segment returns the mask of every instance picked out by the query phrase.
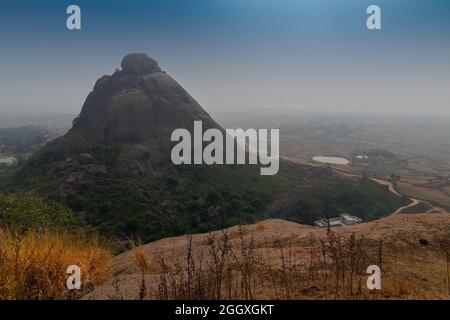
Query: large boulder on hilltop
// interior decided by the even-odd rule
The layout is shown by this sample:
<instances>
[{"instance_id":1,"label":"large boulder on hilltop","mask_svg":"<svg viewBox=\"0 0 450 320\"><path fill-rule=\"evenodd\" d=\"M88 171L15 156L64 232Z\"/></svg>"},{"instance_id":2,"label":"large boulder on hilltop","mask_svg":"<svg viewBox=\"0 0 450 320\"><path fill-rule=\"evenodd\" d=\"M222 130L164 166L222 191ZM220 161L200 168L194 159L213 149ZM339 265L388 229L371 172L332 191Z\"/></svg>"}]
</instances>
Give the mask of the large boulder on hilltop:
<instances>
[{"instance_id":1,"label":"large boulder on hilltop","mask_svg":"<svg viewBox=\"0 0 450 320\"><path fill-rule=\"evenodd\" d=\"M100 143L108 145L117 144L140 144L139 153L145 148L144 158L151 158L157 162L170 155L170 136L173 130L180 128L192 130L194 121L201 120L205 128L221 128L190 95L171 77L160 69L158 62L144 54L134 53L123 58L122 63L123 70L116 72L110 76L103 76L96 83L93 91L88 95L81 112L75 123L72 131L82 131L88 134L92 143Z\"/></svg>"},{"instance_id":2,"label":"large boulder on hilltop","mask_svg":"<svg viewBox=\"0 0 450 320\"><path fill-rule=\"evenodd\" d=\"M121 63L122 69L123 72L129 74L147 74L157 72L161 72L161 68L159 66L157 61L149 57L145 54L141 53L132 53L134 54L129 54L124 57Z\"/></svg>"}]
</instances>

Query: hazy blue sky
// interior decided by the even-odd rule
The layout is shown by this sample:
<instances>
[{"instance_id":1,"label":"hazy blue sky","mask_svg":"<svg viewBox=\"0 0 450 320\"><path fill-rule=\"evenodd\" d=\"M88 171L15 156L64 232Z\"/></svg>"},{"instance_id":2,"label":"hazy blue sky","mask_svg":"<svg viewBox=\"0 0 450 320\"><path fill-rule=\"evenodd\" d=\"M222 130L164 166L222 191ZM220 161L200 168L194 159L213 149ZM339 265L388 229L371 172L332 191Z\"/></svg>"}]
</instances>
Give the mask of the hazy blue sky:
<instances>
[{"instance_id":1,"label":"hazy blue sky","mask_svg":"<svg viewBox=\"0 0 450 320\"><path fill-rule=\"evenodd\" d=\"M0 9L0 112L79 112L86 96L101 75L110 74L120 66L121 57L130 52L145 52L160 62L161 67L179 81L210 113L240 111L297 113L305 110L321 112L340 111L450 114L450 0L436 0L207 0L49 1L15 1L2 1ZM366 27L366 9L369 4L378 4L382 10L382 31L369 31ZM82 9L82 31L66 30L66 7L77 3Z\"/></svg>"}]
</instances>

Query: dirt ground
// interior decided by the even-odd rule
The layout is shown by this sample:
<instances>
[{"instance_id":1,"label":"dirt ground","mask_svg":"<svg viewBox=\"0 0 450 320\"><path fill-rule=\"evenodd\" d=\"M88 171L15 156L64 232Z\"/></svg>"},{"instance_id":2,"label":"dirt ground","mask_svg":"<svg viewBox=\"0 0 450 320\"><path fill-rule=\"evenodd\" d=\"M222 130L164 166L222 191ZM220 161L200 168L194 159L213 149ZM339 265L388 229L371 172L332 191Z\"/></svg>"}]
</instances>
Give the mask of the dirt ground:
<instances>
[{"instance_id":1,"label":"dirt ground","mask_svg":"<svg viewBox=\"0 0 450 320\"><path fill-rule=\"evenodd\" d=\"M372 222L332 229L329 234L326 228L306 226L282 220L268 220L241 228L233 227L225 230L234 251L242 252L243 243L251 245L254 258L255 264L267 265L276 275L290 269L283 279L286 283L277 284L265 280L265 273L254 272L252 280L254 284L252 299L336 299L448 299L448 269L445 252L442 248L441 241L448 240L450 227L450 214L442 213L429 213L427 214L397 214ZM153 293L161 289L162 269L158 261L166 261L168 265L186 264L186 251L189 242L187 235L153 242L124 253L114 258L114 280L86 295L85 299L154 299L159 297ZM369 293L363 288L358 295L346 293L345 284L339 289L333 285L333 269L328 269L329 277L322 280L319 268L312 270L312 255L313 240L325 243L331 238L344 242L353 236L357 239L363 239L359 248L366 256L361 260L363 271L369 263L382 264L382 289ZM224 233L220 231L209 234L192 235L192 249L196 256L202 257L204 263L209 258L203 254L211 249L210 245L211 237L220 238ZM368 275L360 274L353 281L359 281L359 285L364 287ZM145 271L137 259L139 255L144 256L147 261ZM142 283L145 283L145 297L139 294L142 289ZM348 277L349 273L342 272L342 277Z\"/></svg>"}]
</instances>

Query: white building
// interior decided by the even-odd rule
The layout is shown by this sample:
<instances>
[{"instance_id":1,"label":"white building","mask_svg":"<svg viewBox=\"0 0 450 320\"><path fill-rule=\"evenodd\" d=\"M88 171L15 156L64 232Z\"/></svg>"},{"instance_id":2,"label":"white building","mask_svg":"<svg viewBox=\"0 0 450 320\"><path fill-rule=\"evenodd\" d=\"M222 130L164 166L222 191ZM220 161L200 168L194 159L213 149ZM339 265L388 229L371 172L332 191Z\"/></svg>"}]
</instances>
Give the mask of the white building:
<instances>
[{"instance_id":1,"label":"white building","mask_svg":"<svg viewBox=\"0 0 450 320\"><path fill-rule=\"evenodd\" d=\"M321 218L323 219L314 222L315 225L321 227L339 227L343 226L350 225L358 224L362 222L362 219L356 216L353 216L349 214L345 213L346 214L341 214L339 217L327 219L325 218Z\"/></svg>"}]
</instances>

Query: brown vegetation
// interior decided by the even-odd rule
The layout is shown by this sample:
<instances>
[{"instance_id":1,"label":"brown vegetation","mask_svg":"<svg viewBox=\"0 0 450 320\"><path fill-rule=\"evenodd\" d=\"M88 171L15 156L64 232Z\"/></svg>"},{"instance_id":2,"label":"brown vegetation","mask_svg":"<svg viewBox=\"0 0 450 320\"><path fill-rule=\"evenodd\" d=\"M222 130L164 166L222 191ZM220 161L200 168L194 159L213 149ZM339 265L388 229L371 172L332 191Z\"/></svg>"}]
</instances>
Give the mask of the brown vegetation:
<instances>
[{"instance_id":1,"label":"brown vegetation","mask_svg":"<svg viewBox=\"0 0 450 320\"><path fill-rule=\"evenodd\" d=\"M251 226L237 227L214 233L165 239L137 248L116 258L114 263L116 272L114 285L108 284L88 295L87 299L117 298L130 299L346 299L449 299L449 268L448 264L450 215L441 214L419 214L415 215L397 215L371 223L334 229L330 233L325 229L304 226L280 220L268 220ZM370 264L380 266L382 274L382 290L367 290L367 268Z\"/></svg>"},{"instance_id":2,"label":"brown vegetation","mask_svg":"<svg viewBox=\"0 0 450 320\"><path fill-rule=\"evenodd\" d=\"M101 245L97 238L86 239L80 236L76 237L67 234L45 231L41 232L29 231L22 233L7 230L0 233L0 300L58 299L66 299L75 298L66 288L66 281L69 275L65 273L69 265L78 265L81 270L84 289L102 284L109 278L111 256Z\"/></svg>"}]
</instances>

